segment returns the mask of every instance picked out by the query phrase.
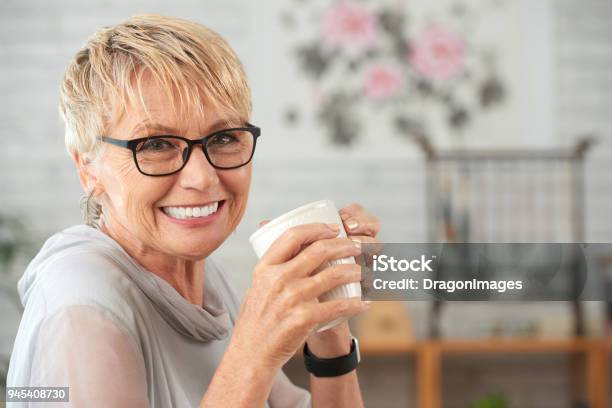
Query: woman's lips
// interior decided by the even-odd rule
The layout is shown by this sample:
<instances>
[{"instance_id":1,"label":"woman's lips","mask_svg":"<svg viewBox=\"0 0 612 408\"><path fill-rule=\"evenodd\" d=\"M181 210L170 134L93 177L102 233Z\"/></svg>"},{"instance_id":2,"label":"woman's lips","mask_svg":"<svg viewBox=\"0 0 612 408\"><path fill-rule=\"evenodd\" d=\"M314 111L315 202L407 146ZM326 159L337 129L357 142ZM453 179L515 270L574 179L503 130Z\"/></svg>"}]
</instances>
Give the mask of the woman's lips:
<instances>
[{"instance_id":1,"label":"woman's lips","mask_svg":"<svg viewBox=\"0 0 612 408\"><path fill-rule=\"evenodd\" d=\"M182 219L196 217L204 217L212 214L217 211L219 202L215 201L206 204L198 205L165 206L161 208L166 214L174 218Z\"/></svg>"},{"instance_id":2,"label":"woman's lips","mask_svg":"<svg viewBox=\"0 0 612 408\"><path fill-rule=\"evenodd\" d=\"M207 224L211 223L219 217L224 208L225 200L220 200L222 201L213 202L206 205L190 206L177 206L159 207L160 211L166 218L175 223L183 225L195 226Z\"/></svg>"}]
</instances>

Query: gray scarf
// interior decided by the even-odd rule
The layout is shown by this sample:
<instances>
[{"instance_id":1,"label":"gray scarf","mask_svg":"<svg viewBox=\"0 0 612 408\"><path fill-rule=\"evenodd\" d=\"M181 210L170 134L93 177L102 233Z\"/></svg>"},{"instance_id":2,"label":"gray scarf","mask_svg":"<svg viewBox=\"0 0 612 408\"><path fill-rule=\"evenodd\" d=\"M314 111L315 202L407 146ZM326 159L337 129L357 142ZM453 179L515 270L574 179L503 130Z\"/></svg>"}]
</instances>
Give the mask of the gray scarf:
<instances>
[{"instance_id":1,"label":"gray scarf","mask_svg":"<svg viewBox=\"0 0 612 408\"><path fill-rule=\"evenodd\" d=\"M219 340L226 337L232 325L229 314L215 289L212 276L220 272L211 260L207 260L204 282L203 303L201 307L190 303L184 298L166 281L143 267L134 259L115 241L103 232L97 229L83 226L89 230L87 234L102 241L120 251L125 257L118 258L115 251L108 251L108 255L123 266L122 270L126 271L130 278L155 306L157 310L169 324L182 334L195 340L204 342L212 340Z\"/></svg>"}]
</instances>

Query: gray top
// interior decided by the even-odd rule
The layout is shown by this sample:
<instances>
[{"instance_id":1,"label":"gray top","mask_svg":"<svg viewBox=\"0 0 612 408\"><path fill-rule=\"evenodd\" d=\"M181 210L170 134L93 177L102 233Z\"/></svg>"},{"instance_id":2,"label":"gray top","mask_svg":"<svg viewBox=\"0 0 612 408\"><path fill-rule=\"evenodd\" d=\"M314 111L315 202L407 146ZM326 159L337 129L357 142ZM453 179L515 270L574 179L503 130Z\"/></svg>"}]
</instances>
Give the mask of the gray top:
<instances>
[{"instance_id":1,"label":"gray top","mask_svg":"<svg viewBox=\"0 0 612 408\"><path fill-rule=\"evenodd\" d=\"M200 307L190 303L163 279L145 269L129 256L117 242L99 230L81 224L51 236L30 264L18 284L19 293L25 309L14 345L8 373L8 386L70 386L70 404L52 404L58 407L197 407L228 345L240 302L219 268L208 257L205 269L204 304ZM309 392L294 386L281 370L276 377L266 407L307 407L311 405ZM7 407L28 406L24 403L9 403Z\"/></svg>"}]
</instances>

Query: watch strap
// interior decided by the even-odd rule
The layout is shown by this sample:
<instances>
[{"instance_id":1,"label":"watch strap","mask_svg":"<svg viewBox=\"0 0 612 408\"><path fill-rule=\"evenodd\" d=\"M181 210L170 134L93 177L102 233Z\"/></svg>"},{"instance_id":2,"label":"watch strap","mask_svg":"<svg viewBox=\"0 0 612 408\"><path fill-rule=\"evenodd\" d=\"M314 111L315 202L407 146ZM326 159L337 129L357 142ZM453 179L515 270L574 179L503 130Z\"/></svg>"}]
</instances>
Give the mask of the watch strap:
<instances>
[{"instance_id":1,"label":"watch strap","mask_svg":"<svg viewBox=\"0 0 612 408\"><path fill-rule=\"evenodd\" d=\"M312 354L308 348L307 343L305 343L303 351L305 367L311 373L317 377L334 377L343 375L352 371L357 367L360 361L360 357L358 341L355 337L351 337L351 348L349 354L342 356L327 359L319 358Z\"/></svg>"}]
</instances>

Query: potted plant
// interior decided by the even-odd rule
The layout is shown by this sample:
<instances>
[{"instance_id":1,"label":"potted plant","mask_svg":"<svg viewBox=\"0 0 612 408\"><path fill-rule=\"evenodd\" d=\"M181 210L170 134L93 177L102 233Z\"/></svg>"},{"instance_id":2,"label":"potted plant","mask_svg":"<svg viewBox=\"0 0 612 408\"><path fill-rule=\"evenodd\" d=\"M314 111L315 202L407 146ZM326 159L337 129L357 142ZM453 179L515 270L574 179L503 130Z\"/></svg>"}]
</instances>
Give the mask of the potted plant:
<instances>
[{"instance_id":1,"label":"potted plant","mask_svg":"<svg viewBox=\"0 0 612 408\"><path fill-rule=\"evenodd\" d=\"M31 255L33 246L28 236L26 229L20 219L15 216L11 216L4 214L0 214L0 296L10 301L16 311L21 312L23 308L16 289L17 282L16 267L20 260L26 259ZM0 392L4 396L8 372L9 356L0 354Z\"/></svg>"},{"instance_id":2,"label":"potted plant","mask_svg":"<svg viewBox=\"0 0 612 408\"><path fill-rule=\"evenodd\" d=\"M500 392L497 393L489 394L473 402L469 407L472 408L508 408L509 406L508 402L504 394Z\"/></svg>"}]
</instances>

